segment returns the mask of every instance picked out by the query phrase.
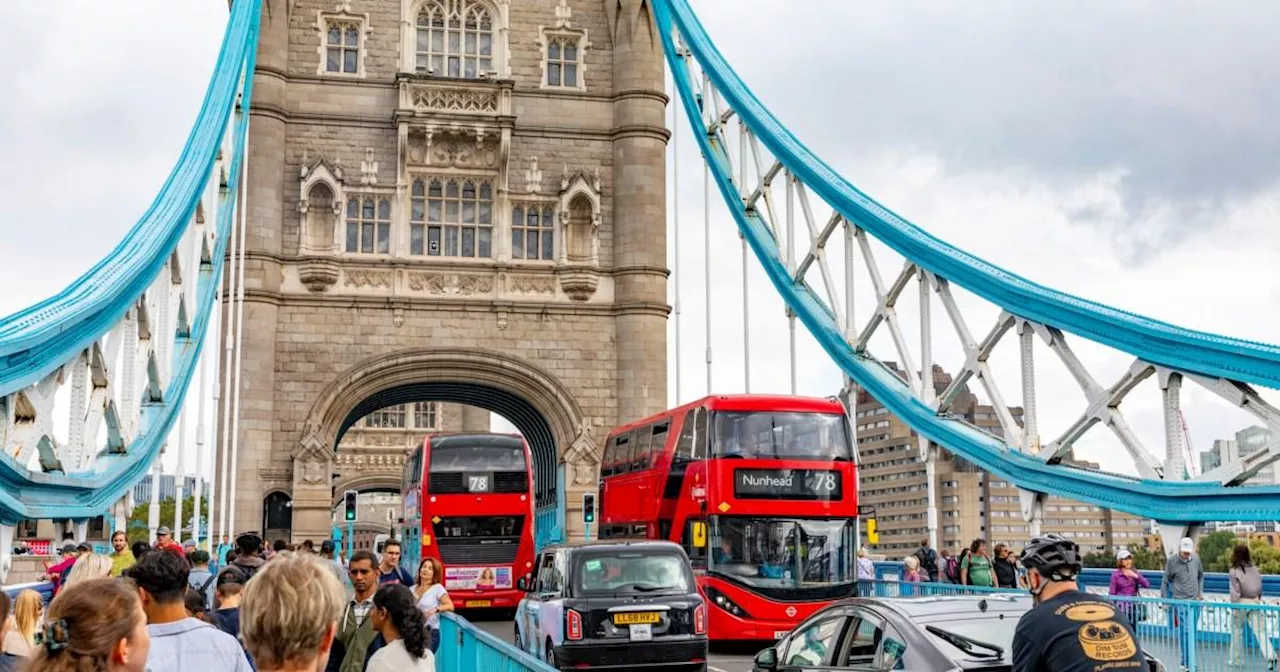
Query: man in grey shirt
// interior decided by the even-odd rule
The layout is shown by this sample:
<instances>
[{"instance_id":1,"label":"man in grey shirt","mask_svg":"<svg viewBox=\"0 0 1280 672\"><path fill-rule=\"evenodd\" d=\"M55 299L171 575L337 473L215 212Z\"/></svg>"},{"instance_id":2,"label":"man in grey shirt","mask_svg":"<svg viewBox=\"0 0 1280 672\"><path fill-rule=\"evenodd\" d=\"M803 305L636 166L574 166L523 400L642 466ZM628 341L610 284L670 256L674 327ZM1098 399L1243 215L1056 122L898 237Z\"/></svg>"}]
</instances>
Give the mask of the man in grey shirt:
<instances>
[{"instance_id":1,"label":"man in grey shirt","mask_svg":"<svg viewBox=\"0 0 1280 672\"><path fill-rule=\"evenodd\" d=\"M184 600L190 568L185 559L175 553L148 553L129 571L128 576L135 582L147 617L151 644L146 666L151 670L198 670L202 672L252 672L245 653L236 639L215 627L187 615Z\"/></svg>"},{"instance_id":2,"label":"man in grey shirt","mask_svg":"<svg viewBox=\"0 0 1280 672\"><path fill-rule=\"evenodd\" d=\"M1195 545L1191 538L1183 538L1180 543L1179 552L1168 558L1161 585L1161 596L1168 595L1174 600L1191 601L1201 601L1203 589L1204 570L1198 557L1194 555ZM1183 670L1194 669L1195 649L1195 635L1194 626L1198 620L1199 610L1195 605L1175 605L1174 612L1180 647L1181 666Z\"/></svg>"}]
</instances>

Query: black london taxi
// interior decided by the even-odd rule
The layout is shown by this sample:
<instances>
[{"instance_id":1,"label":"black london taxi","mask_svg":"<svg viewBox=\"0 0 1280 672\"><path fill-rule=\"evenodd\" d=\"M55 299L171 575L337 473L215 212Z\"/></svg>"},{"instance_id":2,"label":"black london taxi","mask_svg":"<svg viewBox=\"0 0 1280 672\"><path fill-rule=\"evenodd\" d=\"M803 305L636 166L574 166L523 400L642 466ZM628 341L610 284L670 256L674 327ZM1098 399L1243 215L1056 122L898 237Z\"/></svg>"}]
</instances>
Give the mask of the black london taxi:
<instances>
[{"instance_id":1,"label":"black london taxi","mask_svg":"<svg viewBox=\"0 0 1280 672\"><path fill-rule=\"evenodd\" d=\"M705 671L707 663L707 608L700 594L687 556L682 548L672 542L612 540L550 546L539 553L531 574L519 579L516 585L527 593L518 605L515 620L515 642L518 648L539 657L556 669L615 669L641 666L645 669Z\"/></svg>"}]
</instances>

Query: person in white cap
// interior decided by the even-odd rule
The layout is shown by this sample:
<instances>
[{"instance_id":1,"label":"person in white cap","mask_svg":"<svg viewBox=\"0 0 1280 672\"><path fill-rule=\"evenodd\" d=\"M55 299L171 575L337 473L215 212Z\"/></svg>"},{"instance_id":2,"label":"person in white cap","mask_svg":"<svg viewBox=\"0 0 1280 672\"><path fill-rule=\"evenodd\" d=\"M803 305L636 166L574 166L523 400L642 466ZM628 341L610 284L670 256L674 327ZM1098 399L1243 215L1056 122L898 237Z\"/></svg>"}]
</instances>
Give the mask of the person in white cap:
<instances>
[{"instance_id":1,"label":"person in white cap","mask_svg":"<svg viewBox=\"0 0 1280 672\"><path fill-rule=\"evenodd\" d=\"M1199 558L1195 554L1195 544L1191 538L1185 537L1180 541L1179 550L1167 560L1161 586L1161 596L1167 596L1175 600L1190 602L1201 601L1203 590L1204 571ZM1198 606L1190 604L1178 604L1174 606L1175 625L1177 626L1182 670L1194 668L1194 625L1198 620L1199 611Z\"/></svg>"}]
</instances>

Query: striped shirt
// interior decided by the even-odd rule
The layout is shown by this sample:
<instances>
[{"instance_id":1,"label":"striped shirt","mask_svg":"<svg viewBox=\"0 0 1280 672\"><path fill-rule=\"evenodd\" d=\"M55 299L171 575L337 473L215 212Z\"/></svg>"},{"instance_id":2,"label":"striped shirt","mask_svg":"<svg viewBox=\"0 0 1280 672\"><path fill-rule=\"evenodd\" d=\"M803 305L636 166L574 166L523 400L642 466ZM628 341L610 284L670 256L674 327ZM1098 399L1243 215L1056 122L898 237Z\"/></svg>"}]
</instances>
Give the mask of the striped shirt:
<instances>
[{"instance_id":1,"label":"striped shirt","mask_svg":"<svg viewBox=\"0 0 1280 672\"><path fill-rule=\"evenodd\" d=\"M147 672L163 672L185 670L205 672L251 672L251 668L242 647L235 638L215 627L194 618L187 618L176 622L148 625L151 638L151 646L147 661Z\"/></svg>"}]
</instances>

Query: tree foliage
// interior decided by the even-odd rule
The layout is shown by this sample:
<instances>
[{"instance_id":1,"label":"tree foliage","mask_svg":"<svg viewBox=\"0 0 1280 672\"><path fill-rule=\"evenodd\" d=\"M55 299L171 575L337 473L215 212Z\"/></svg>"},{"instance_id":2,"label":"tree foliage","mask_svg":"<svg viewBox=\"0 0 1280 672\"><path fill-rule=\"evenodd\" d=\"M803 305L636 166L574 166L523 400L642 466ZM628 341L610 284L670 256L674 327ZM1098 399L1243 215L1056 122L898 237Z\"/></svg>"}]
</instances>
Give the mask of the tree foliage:
<instances>
[{"instance_id":1,"label":"tree foliage","mask_svg":"<svg viewBox=\"0 0 1280 672\"><path fill-rule=\"evenodd\" d=\"M1133 559L1133 565L1135 569L1144 570L1163 570L1165 563L1165 559L1163 554L1152 550L1144 546L1135 546L1130 548Z\"/></svg>"},{"instance_id":2,"label":"tree foliage","mask_svg":"<svg viewBox=\"0 0 1280 672\"><path fill-rule=\"evenodd\" d=\"M1114 568L1116 565L1115 555L1110 551L1103 552L1093 552L1087 553L1083 556L1082 561L1083 566L1087 568Z\"/></svg>"},{"instance_id":3,"label":"tree foliage","mask_svg":"<svg viewBox=\"0 0 1280 672\"><path fill-rule=\"evenodd\" d=\"M1200 538L1197 550L1206 571L1215 572L1224 572L1229 569L1230 559L1230 552L1239 541L1234 533L1225 531L1216 531Z\"/></svg>"},{"instance_id":4,"label":"tree foliage","mask_svg":"<svg viewBox=\"0 0 1280 672\"><path fill-rule=\"evenodd\" d=\"M136 505L129 516L127 526L127 537L130 544L139 541L147 542L149 538L149 510L150 502L143 502ZM159 506L159 525L173 527L175 512L175 499L171 497L160 501ZM185 497L183 503L183 528L189 530L190 526L189 522L194 508L194 497ZM208 499L201 499L201 525L202 535L207 535L208 505ZM182 536L184 540L189 537L189 533Z\"/></svg>"},{"instance_id":5,"label":"tree foliage","mask_svg":"<svg viewBox=\"0 0 1280 672\"><path fill-rule=\"evenodd\" d=\"M1280 550L1272 546L1263 539L1254 539L1248 543L1252 564L1263 574L1280 574ZM1235 546L1243 542L1237 539L1232 545L1224 550L1213 562L1214 567L1222 566L1222 570L1208 570L1209 561L1205 560L1207 571L1229 571Z\"/></svg>"}]
</instances>

